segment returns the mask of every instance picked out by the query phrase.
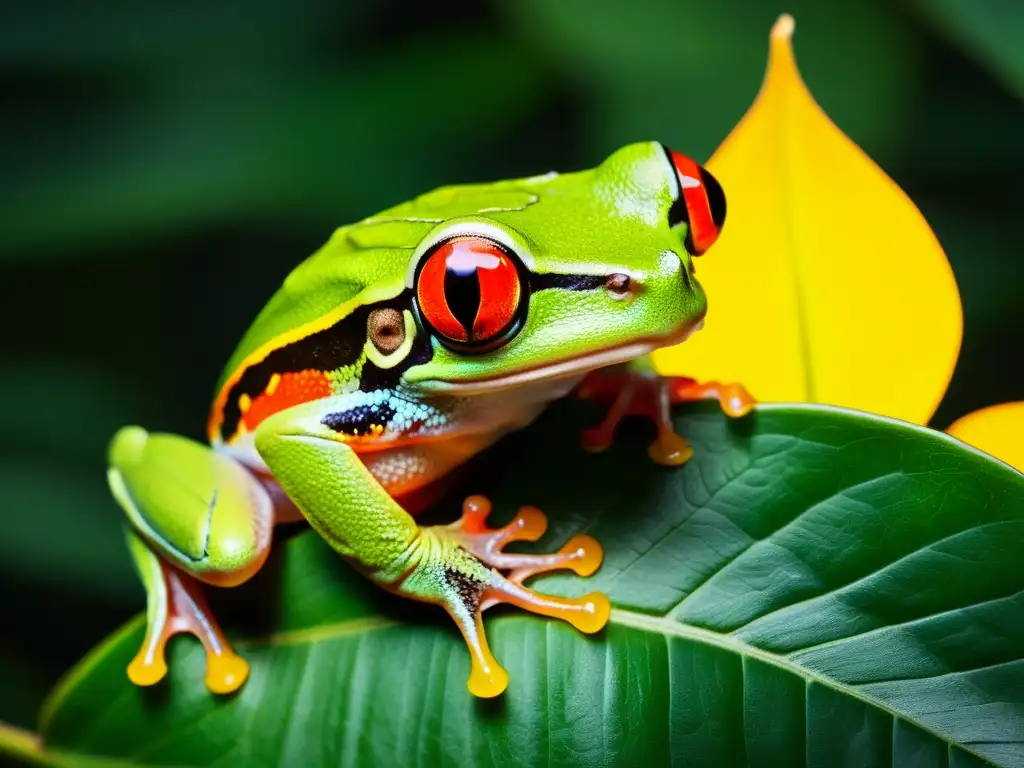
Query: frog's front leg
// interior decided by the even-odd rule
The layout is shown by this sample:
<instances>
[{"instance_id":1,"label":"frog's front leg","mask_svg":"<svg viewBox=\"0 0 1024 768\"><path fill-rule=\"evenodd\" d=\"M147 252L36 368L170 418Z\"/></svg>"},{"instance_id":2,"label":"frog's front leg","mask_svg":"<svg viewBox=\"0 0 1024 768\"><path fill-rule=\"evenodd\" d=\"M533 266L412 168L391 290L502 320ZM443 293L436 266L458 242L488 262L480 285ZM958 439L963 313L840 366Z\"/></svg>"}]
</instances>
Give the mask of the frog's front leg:
<instances>
[{"instance_id":1,"label":"frog's front leg","mask_svg":"<svg viewBox=\"0 0 1024 768\"><path fill-rule=\"evenodd\" d=\"M671 405L705 399L717 399L726 415L736 418L748 414L756 402L740 383L700 382L690 378L670 376L664 377L655 371L649 359L645 357L626 364L599 369L588 374L577 390L578 397L599 401L609 407L602 424L583 432L583 447L592 452L602 452L611 446L619 422L628 415L639 415L652 419L657 429L657 437L648 450L650 457L658 463L671 466L682 465L693 455L692 447L676 432L672 423L670 409Z\"/></svg>"},{"instance_id":2,"label":"frog's front leg","mask_svg":"<svg viewBox=\"0 0 1024 768\"><path fill-rule=\"evenodd\" d=\"M267 492L251 473L231 459L213 451L207 446L175 435L151 434L138 427L126 427L118 432L110 446L108 479L113 494L128 516L131 526L127 536L129 549L147 593L147 630L141 649L128 668L128 676L136 685L153 685L166 675L165 646L169 637L184 631L195 635L203 644L207 654L206 685L214 693L229 693L242 686L248 675L249 665L233 651L203 599L200 581L220 586L234 586L246 580L260 568L269 553L274 509Z\"/></svg>"},{"instance_id":3,"label":"frog's front leg","mask_svg":"<svg viewBox=\"0 0 1024 768\"><path fill-rule=\"evenodd\" d=\"M600 564L601 550L590 537L577 537L555 555L515 555L501 551L506 543L518 540L534 540L543 533L545 521L540 512L526 507L510 525L494 531L483 526L490 505L480 497L468 498L462 519L453 525L421 527L378 483L343 436L326 425L324 401L294 407L270 418L261 425L255 435L256 447L285 491L328 543L377 584L397 594L444 607L456 622L471 652L470 692L481 697L497 696L507 687L507 674L491 655L481 621L481 611L497 603L511 603L532 612L563 619L586 633L596 632L606 624L611 609L606 596L596 593L573 599L541 595L521 585L525 578L542 571L565 567L587 576ZM507 578L495 568L513 571Z\"/></svg>"}]
</instances>

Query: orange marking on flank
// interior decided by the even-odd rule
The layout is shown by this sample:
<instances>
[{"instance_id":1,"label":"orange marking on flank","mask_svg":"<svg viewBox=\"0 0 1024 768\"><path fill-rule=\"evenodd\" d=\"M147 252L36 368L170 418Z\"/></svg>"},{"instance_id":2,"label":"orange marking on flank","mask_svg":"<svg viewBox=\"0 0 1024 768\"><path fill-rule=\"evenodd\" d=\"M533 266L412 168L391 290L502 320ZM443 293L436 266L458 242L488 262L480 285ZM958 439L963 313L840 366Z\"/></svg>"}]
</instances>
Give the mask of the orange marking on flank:
<instances>
[{"instance_id":1,"label":"orange marking on flank","mask_svg":"<svg viewBox=\"0 0 1024 768\"><path fill-rule=\"evenodd\" d=\"M263 393L251 398L251 403L242 416L242 423L247 431L253 431L265 419L289 407L329 396L333 393L330 379L322 372L314 370L306 370L301 372L277 374Z\"/></svg>"}]
</instances>

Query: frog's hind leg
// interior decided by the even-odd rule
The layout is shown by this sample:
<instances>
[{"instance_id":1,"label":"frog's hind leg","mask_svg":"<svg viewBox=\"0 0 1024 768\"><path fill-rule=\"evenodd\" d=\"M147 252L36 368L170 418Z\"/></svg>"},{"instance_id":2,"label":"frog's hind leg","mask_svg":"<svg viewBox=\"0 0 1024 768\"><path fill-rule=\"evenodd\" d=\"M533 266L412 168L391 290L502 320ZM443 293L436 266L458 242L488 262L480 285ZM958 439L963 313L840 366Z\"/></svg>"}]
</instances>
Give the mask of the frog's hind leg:
<instances>
[{"instance_id":1,"label":"frog's hind leg","mask_svg":"<svg viewBox=\"0 0 1024 768\"><path fill-rule=\"evenodd\" d=\"M133 531L128 531L127 540L130 551L147 593L147 630L141 647L127 669L129 679L138 686L151 686L163 679L167 672L165 650L167 641L176 634L186 632L195 635L203 644L207 658L205 681L209 690L215 693L229 693L238 689L248 677L248 663L234 652L208 607L198 581L166 563Z\"/></svg>"},{"instance_id":2,"label":"frog's hind leg","mask_svg":"<svg viewBox=\"0 0 1024 768\"><path fill-rule=\"evenodd\" d=\"M248 676L248 664L234 652L203 599L200 581L220 586L234 586L248 579L261 567L269 552L274 512L272 501L262 484L241 465L201 444L174 435L150 434L137 427L127 427L116 435L110 448L108 478L112 492L127 514L132 527L128 535L128 546L147 593L147 630L142 647L128 669L129 678L138 685L153 685L164 677L167 669L163 651L169 637L186 631L201 640L207 655L206 686L215 693L228 693L240 687Z\"/></svg>"},{"instance_id":3,"label":"frog's hind leg","mask_svg":"<svg viewBox=\"0 0 1024 768\"><path fill-rule=\"evenodd\" d=\"M685 439L675 431L671 416L671 405L705 399L718 399L725 414L735 418L744 416L753 408L755 401L742 385L713 382L700 383L691 378L659 375L648 359L643 358L628 364L599 369L588 374L576 391L579 397L598 401L608 406L606 416L598 426L585 430L583 437L583 447L590 452L601 452L611 447L616 429L624 417L636 415L643 416L655 424L657 436L647 453L657 463L669 466L678 466L689 460L694 451Z\"/></svg>"}]
</instances>

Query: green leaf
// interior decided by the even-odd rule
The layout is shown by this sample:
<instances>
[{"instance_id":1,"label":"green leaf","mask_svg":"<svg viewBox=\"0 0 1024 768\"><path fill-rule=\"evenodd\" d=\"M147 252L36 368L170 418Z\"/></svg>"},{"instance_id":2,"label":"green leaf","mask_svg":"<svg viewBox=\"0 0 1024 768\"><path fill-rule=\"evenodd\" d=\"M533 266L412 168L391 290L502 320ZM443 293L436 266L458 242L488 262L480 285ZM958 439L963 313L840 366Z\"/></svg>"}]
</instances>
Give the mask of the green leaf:
<instances>
[{"instance_id":1,"label":"green leaf","mask_svg":"<svg viewBox=\"0 0 1024 768\"><path fill-rule=\"evenodd\" d=\"M221 765L561 764L812 765L1020 765L1024 755L1024 475L942 434L869 415L820 406L765 406L743 421L731 423L709 406L679 413L676 424L696 447L695 459L679 470L652 465L643 450L648 434L630 433L608 453L594 458L579 451L580 410L560 404L529 430L505 442L479 462L461 492L488 492L504 520L522 503L539 504L552 519L540 549L556 546L583 529L606 546L606 563L591 580L555 575L536 580L540 589L567 595L602 588L616 605L610 625L599 637L585 637L567 626L513 611L487 616L493 651L511 673L511 687L499 701L475 701L465 690L469 661L458 634L439 610L387 596L359 578L314 535L305 531L283 544L262 574L240 589L217 591L215 606L253 666L252 677L238 696L218 701L203 688L203 655L193 640L173 643L170 682L155 691L132 688L123 671L141 640L141 619L124 627L81 663L54 693L41 719L47 760L75 766L83 756L116 758L128 764Z\"/></svg>"},{"instance_id":2,"label":"green leaf","mask_svg":"<svg viewBox=\"0 0 1024 768\"><path fill-rule=\"evenodd\" d=\"M926 0L915 4L926 16L930 17L944 33L993 74L1006 88L1019 97L1024 97L1024 47L1021 36L1024 29L1024 4L1010 0Z\"/></svg>"}]
</instances>

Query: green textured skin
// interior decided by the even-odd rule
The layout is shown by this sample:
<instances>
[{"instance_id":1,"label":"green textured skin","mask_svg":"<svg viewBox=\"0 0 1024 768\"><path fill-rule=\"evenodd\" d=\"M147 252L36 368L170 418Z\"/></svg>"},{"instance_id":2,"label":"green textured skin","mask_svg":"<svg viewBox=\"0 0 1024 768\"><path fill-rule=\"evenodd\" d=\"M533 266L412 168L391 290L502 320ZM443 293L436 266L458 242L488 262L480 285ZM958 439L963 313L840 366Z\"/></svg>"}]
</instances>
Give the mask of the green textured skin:
<instances>
[{"instance_id":1,"label":"green textured skin","mask_svg":"<svg viewBox=\"0 0 1024 768\"><path fill-rule=\"evenodd\" d=\"M337 440L333 432L319 423L320 412L311 404L290 409L268 419L255 434L257 448L283 489L302 511L315 530L339 553L358 562L363 572L374 581L421 600L448 604L457 609L462 607L451 585L443 576L446 568L454 569L478 583L490 583L492 572L452 540L439 536L434 528L420 529L413 518L376 483L358 456L351 448Z\"/></svg>"},{"instance_id":2,"label":"green textured skin","mask_svg":"<svg viewBox=\"0 0 1024 768\"><path fill-rule=\"evenodd\" d=\"M303 512L314 528L340 553L356 560L372 574L379 574L391 568L404 554L417 534L417 524L378 484L352 449L337 440L335 433L320 423L320 415L315 402L286 410L266 420L256 432L256 446L280 485Z\"/></svg>"},{"instance_id":3,"label":"green textured skin","mask_svg":"<svg viewBox=\"0 0 1024 768\"><path fill-rule=\"evenodd\" d=\"M147 594L147 625L154 626L165 616L168 603L167 588L157 556L150 547L146 545L139 535L129 528L126 532L126 542L137 572Z\"/></svg>"},{"instance_id":4,"label":"green textured skin","mask_svg":"<svg viewBox=\"0 0 1024 768\"><path fill-rule=\"evenodd\" d=\"M610 351L634 357L658 344L680 341L702 318L707 305L683 245L684 232L669 226L676 175L660 144L652 142L624 146L593 170L480 185L444 187L335 232L326 245L295 269L256 319L226 366L218 391L269 352L337 322L361 306L394 298L410 287L413 264L429 247L462 227L506 243L533 274L628 276L635 289L627 298L604 290L545 289L532 294L525 322L512 339L485 354L462 356L433 341L431 361L406 368L401 375L402 396L422 403L461 384L538 371L545 366ZM334 430L322 425L323 403L315 401L289 408L265 419L255 430L255 447L278 483L322 537L376 582L419 599L445 604L467 632L472 630L474 602L466 595L500 577L439 528L420 529ZM187 572L200 576L237 573L242 581L269 545L266 492L240 464L223 454L176 436L148 434L136 426L119 432L110 451L110 488L149 547ZM516 421L508 400L493 405L510 413L502 428ZM446 435L459 438L459 422ZM358 376L359 365L345 375Z\"/></svg>"},{"instance_id":5,"label":"green textured skin","mask_svg":"<svg viewBox=\"0 0 1024 768\"><path fill-rule=\"evenodd\" d=\"M148 543L173 563L192 574L228 574L244 570L260 553L260 516L269 514L269 501L264 490L244 468L230 458L217 454L207 446L175 435L151 434L139 427L125 427L118 432L110 447L108 477L112 491L134 527Z\"/></svg>"},{"instance_id":6,"label":"green textured skin","mask_svg":"<svg viewBox=\"0 0 1024 768\"><path fill-rule=\"evenodd\" d=\"M489 355L465 358L436 345L433 362L407 371L405 381L421 385L460 380L537 365L639 339L665 335L679 326L681 320L699 317L705 310L705 296L694 279L692 290L685 290L678 273L679 262L662 258L666 251L674 252L687 270L691 259L680 243L685 232L670 230L667 213L672 203L670 172L661 147L653 141L625 146L593 169L575 173L551 174L489 184L443 187L337 231L325 245L295 269L253 323L229 361L217 386L218 392L246 358L283 335L314 322L349 300L353 307L397 296L403 289L409 262L417 246L434 231L458 220L478 220L500 228L533 257L535 272L608 275L619 271L644 282L643 299L625 303L597 294L550 291L533 296L526 325L512 341Z\"/></svg>"}]
</instances>

